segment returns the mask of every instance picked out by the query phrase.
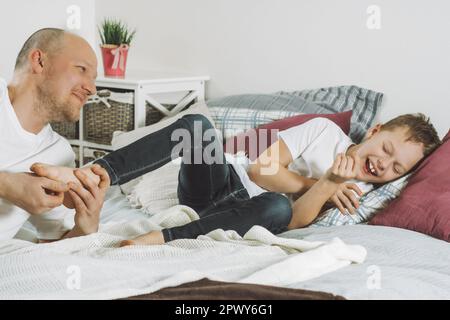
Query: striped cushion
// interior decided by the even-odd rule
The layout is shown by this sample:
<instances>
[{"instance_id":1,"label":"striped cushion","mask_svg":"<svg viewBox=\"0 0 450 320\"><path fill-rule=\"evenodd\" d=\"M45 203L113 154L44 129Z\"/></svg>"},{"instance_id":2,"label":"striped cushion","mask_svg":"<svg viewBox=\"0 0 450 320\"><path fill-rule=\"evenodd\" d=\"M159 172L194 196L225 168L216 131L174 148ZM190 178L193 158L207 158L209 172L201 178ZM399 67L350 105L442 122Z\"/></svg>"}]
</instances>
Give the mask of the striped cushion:
<instances>
[{"instance_id":1,"label":"striped cushion","mask_svg":"<svg viewBox=\"0 0 450 320\"><path fill-rule=\"evenodd\" d=\"M360 205L353 217L353 218L346 214L342 214L337 208L333 208L326 211L311 224L312 227L322 227L346 225L352 225L367 222L383 209L387 207L390 202L399 195L406 185L411 174L409 174L401 178L383 185L380 187L369 192L361 197L360 201Z\"/></svg>"},{"instance_id":2,"label":"striped cushion","mask_svg":"<svg viewBox=\"0 0 450 320\"><path fill-rule=\"evenodd\" d=\"M247 131L247 130L255 128L261 125L269 123L278 120L301 114L301 113L293 111L273 110L264 110L241 108L216 107L212 108L209 108L211 116L216 124L216 128L221 132L224 142L230 138Z\"/></svg>"},{"instance_id":3,"label":"striped cushion","mask_svg":"<svg viewBox=\"0 0 450 320\"><path fill-rule=\"evenodd\" d=\"M309 90L296 91L292 92L278 92L279 95L296 96L301 97L307 101L313 102L318 105L323 109L322 113L341 112L351 110L353 111L351 122L350 136L354 142L359 143L363 138L366 132L373 123L374 119L382 101L383 94L375 91L355 86L339 86L337 87L332 87Z\"/></svg>"},{"instance_id":4,"label":"striped cushion","mask_svg":"<svg viewBox=\"0 0 450 320\"><path fill-rule=\"evenodd\" d=\"M372 125L375 116L382 100L384 94L355 86L340 86L290 92L281 91L273 94L247 94L230 96L206 101L218 129L222 131L224 139L247 130L272 121L299 114L318 113L327 114L353 110L353 115L351 121L350 137L356 142L360 142L368 128ZM242 112L234 111L234 109L242 109Z\"/></svg>"},{"instance_id":5,"label":"striped cushion","mask_svg":"<svg viewBox=\"0 0 450 320\"><path fill-rule=\"evenodd\" d=\"M313 111L318 109L318 106L313 103L307 101L300 97L293 95L292 96L275 94L244 94L242 95L226 96L218 99L208 100L207 104L217 129L222 133L224 141L231 137L248 130L273 121L296 115L308 113L316 113Z\"/></svg>"}]
</instances>

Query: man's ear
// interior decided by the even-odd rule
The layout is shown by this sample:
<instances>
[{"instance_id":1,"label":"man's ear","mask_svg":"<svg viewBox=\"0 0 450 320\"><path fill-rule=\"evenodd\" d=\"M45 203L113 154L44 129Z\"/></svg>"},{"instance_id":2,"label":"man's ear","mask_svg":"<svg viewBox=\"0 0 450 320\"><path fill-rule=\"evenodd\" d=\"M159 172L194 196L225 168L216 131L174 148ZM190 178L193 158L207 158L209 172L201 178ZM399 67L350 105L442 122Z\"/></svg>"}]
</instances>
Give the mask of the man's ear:
<instances>
[{"instance_id":1,"label":"man's ear","mask_svg":"<svg viewBox=\"0 0 450 320\"><path fill-rule=\"evenodd\" d=\"M382 124L380 123L377 124L370 128L369 129L366 133L366 134L365 138L367 139L371 138L374 134L378 133L381 129Z\"/></svg>"},{"instance_id":2,"label":"man's ear","mask_svg":"<svg viewBox=\"0 0 450 320\"><path fill-rule=\"evenodd\" d=\"M37 49L35 49L31 51L29 55L29 60L31 67L32 72L34 73L38 73L38 74L42 73L44 66L44 54L41 50Z\"/></svg>"}]
</instances>

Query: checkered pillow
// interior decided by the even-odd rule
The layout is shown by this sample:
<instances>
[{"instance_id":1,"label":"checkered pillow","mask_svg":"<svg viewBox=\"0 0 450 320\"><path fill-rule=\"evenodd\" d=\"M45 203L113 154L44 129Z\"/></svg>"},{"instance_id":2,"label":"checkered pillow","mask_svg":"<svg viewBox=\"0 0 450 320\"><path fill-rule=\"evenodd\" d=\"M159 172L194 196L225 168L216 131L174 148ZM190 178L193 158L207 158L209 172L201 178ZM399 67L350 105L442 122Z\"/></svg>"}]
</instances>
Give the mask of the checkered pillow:
<instances>
[{"instance_id":1,"label":"checkered pillow","mask_svg":"<svg viewBox=\"0 0 450 320\"><path fill-rule=\"evenodd\" d=\"M298 112L291 111L260 110L256 109L236 108L217 107L213 108L209 108L211 116L216 124L216 128L221 132L224 141L248 130L271 122L293 116L303 114Z\"/></svg>"},{"instance_id":2,"label":"checkered pillow","mask_svg":"<svg viewBox=\"0 0 450 320\"><path fill-rule=\"evenodd\" d=\"M380 187L369 192L361 197L360 201L360 205L353 217L353 219L350 215L342 214L337 208L333 208L326 211L313 222L310 226L313 227L322 227L346 225L351 225L368 222L373 216L389 205L392 200L397 197L406 185L411 174L409 174L401 178L383 185Z\"/></svg>"},{"instance_id":3,"label":"checkered pillow","mask_svg":"<svg viewBox=\"0 0 450 320\"><path fill-rule=\"evenodd\" d=\"M351 110L353 111L351 122L351 129L349 135L354 142L359 143L364 137L366 132L372 124L382 101L383 94L375 91L355 86L339 86L337 87L332 87L308 90L289 92L280 91L276 94L291 96L297 96L302 98L309 102L313 102L322 108L322 112L317 113L333 113Z\"/></svg>"},{"instance_id":4,"label":"checkered pillow","mask_svg":"<svg viewBox=\"0 0 450 320\"><path fill-rule=\"evenodd\" d=\"M281 91L274 94L249 94L229 96L206 101L218 129L222 131L223 138L227 139L236 134L269 122L300 114L310 114L314 113L325 114L342 112L352 110L352 114L350 136L354 142L359 143L367 130L371 126L384 94L355 86L340 86L308 90L285 92ZM236 108L243 111L235 111Z\"/></svg>"},{"instance_id":5,"label":"checkered pillow","mask_svg":"<svg viewBox=\"0 0 450 320\"><path fill-rule=\"evenodd\" d=\"M263 124L265 124L288 117L308 113L319 113L314 111L319 108L316 104L309 102L302 98L294 95L290 96L286 95L272 94L244 94L224 97L207 101L209 110L218 130L222 133L224 141L231 137Z\"/></svg>"}]
</instances>

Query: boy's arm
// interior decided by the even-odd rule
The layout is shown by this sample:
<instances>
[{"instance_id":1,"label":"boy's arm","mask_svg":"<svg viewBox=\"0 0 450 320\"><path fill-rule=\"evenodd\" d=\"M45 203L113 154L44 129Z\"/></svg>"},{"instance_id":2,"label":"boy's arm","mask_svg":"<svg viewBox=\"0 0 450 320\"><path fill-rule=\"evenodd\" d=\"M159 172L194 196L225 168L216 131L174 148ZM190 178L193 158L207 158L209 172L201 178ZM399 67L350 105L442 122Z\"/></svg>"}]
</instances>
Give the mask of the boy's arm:
<instances>
[{"instance_id":1,"label":"boy's arm","mask_svg":"<svg viewBox=\"0 0 450 320\"><path fill-rule=\"evenodd\" d=\"M267 149L256 159L255 163L250 165L248 171L249 178L258 185L269 191L284 193L297 193L302 194L308 190L317 180L304 177L287 169L288 165L294 160L287 146L281 138Z\"/></svg>"},{"instance_id":2,"label":"boy's arm","mask_svg":"<svg viewBox=\"0 0 450 320\"><path fill-rule=\"evenodd\" d=\"M293 213L292 218L288 226L288 230L305 227L311 223L319 214L323 206L327 201L338 189L338 185L325 179L320 179L317 183L312 186L309 190L298 199L295 202L292 209Z\"/></svg>"},{"instance_id":3,"label":"boy's arm","mask_svg":"<svg viewBox=\"0 0 450 320\"><path fill-rule=\"evenodd\" d=\"M316 218L326 201L335 194L341 184L348 180L355 178L360 166L359 162L359 158L355 158L351 156L347 156L343 154L339 154L335 160L332 167L328 170L326 174L293 204L293 214L290 222L288 226L289 230L304 227L310 224Z\"/></svg>"}]
</instances>

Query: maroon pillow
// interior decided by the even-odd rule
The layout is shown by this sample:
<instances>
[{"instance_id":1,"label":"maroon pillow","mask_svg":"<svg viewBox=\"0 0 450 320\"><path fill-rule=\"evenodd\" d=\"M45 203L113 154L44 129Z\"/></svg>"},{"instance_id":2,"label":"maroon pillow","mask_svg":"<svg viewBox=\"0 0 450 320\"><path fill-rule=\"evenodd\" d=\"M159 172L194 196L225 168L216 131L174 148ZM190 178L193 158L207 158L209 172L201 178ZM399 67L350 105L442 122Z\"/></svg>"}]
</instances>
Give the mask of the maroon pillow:
<instances>
[{"instance_id":1,"label":"maroon pillow","mask_svg":"<svg viewBox=\"0 0 450 320\"><path fill-rule=\"evenodd\" d=\"M450 130L445 137L442 145L436 150L421 164L408 183L406 187L399 196L385 209L374 217L370 222L370 224L403 228L427 234L434 237L450 242Z\"/></svg>"},{"instance_id":2,"label":"maroon pillow","mask_svg":"<svg viewBox=\"0 0 450 320\"><path fill-rule=\"evenodd\" d=\"M234 137L229 138L225 143L225 152L234 154L240 151L245 151L246 155L252 160L254 160L264 151L278 139L276 133L304 123L312 119L319 117L326 118L335 122L348 136L350 129L350 122L352 115L352 110L341 113L327 114L307 114L294 116L279 120L266 124L260 126L255 129L251 129Z\"/></svg>"}]
</instances>

